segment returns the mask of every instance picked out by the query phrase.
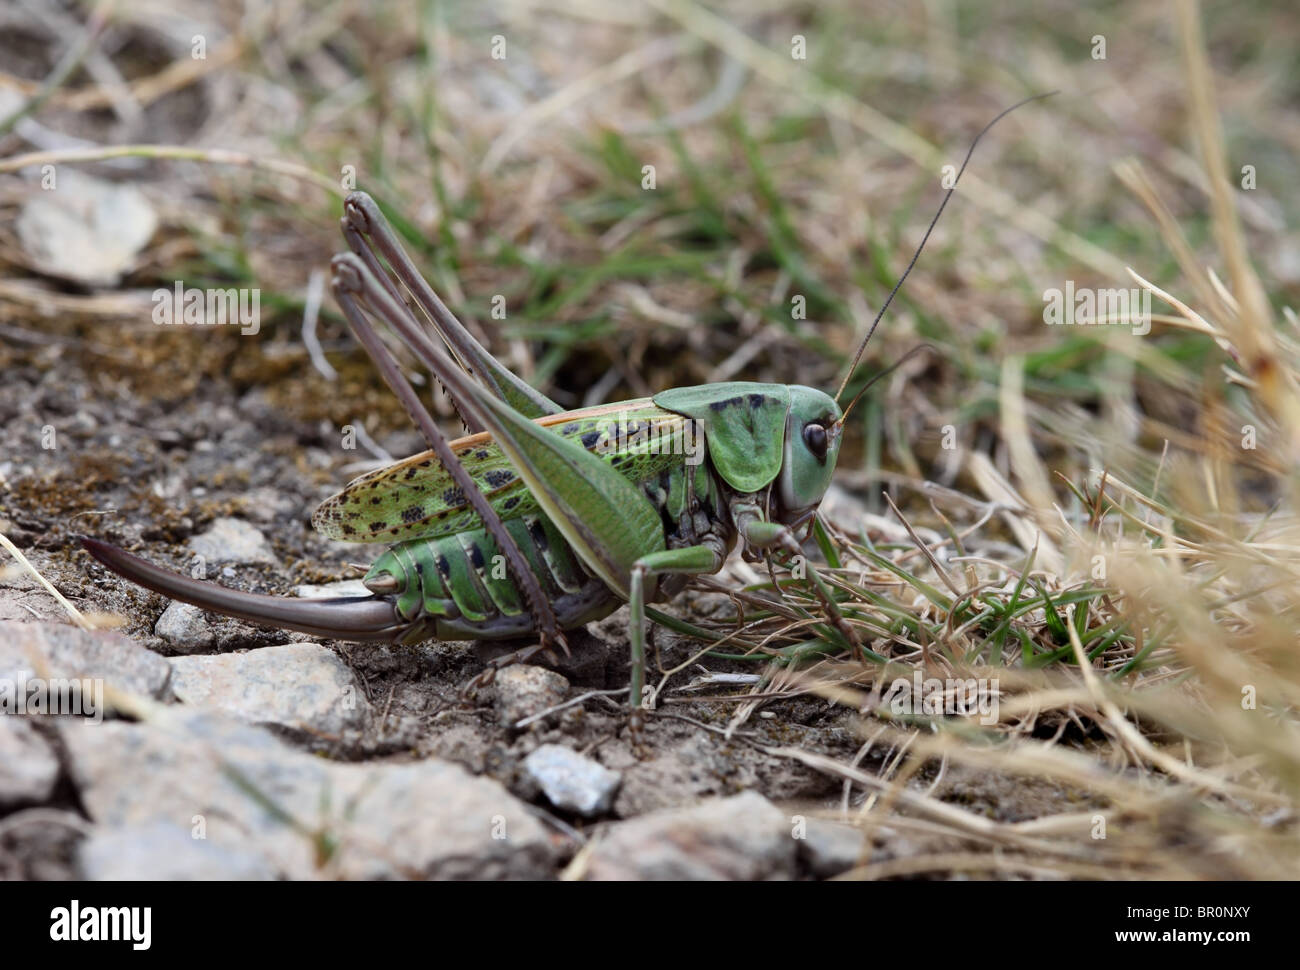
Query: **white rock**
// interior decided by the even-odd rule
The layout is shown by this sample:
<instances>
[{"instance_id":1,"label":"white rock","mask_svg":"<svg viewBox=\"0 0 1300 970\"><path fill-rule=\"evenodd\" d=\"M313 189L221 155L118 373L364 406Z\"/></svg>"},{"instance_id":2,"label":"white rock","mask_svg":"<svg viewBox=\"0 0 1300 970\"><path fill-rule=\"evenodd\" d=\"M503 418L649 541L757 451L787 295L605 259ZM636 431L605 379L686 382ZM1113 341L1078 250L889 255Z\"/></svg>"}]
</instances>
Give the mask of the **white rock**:
<instances>
[{"instance_id":1,"label":"white rock","mask_svg":"<svg viewBox=\"0 0 1300 970\"><path fill-rule=\"evenodd\" d=\"M606 768L601 764L566 747L546 743L533 751L523 762L524 769L556 808L591 818L608 812L621 780L621 774Z\"/></svg>"},{"instance_id":2,"label":"white rock","mask_svg":"<svg viewBox=\"0 0 1300 970\"><path fill-rule=\"evenodd\" d=\"M171 657L173 695L183 703L222 710L250 723L273 724L310 734L336 736L350 730L363 730L373 711L351 669L334 652L315 642L301 642L227 654Z\"/></svg>"},{"instance_id":3,"label":"white rock","mask_svg":"<svg viewBox=\"0 0 1300 970\"><path fill-rule=\"evenodd\" d=\"M115 286L123 274L133 267L139 252L148 242L159 224L152 205L140 190L131 184L106 182L78 171L73 166L59 166L55 191L30 191L16 221L19 243L38 272L92 286Z\"/></svg>"},{"instance_id":4,"label":"white rock","mask_svg":"<svg viewBox=\"0 0 1300 970\"><path fill-rule=\"evenodd\" d=\"M14 573L18 568L15 564L7 568L0 566L0 621L18 621L29 623L34 620L66 618L66 612L60 604L31 577L22 572ZM0 475L11 479L16 477L0 468ZM5 522L0 518L0 532Z\"/></svg>"},{"instance_id":5,"label":"white rock","mask_svg":"<svg viewBox=\"0 0 1300 970\"><path fill-rule=\"evenodd\" d=\"M159 618L155 626L155 634L177 647L187 651L200 650L212 647L216 641L216 634L211 625L206 611L194 605L173 600Z\"/></svg>"},{"instance_id":6,"label":"white rock","mask_svg":"<svg viewBox=\"0 0 1300 970\"><path fill-rule=\"evenodd\" d=\"M748 880L789 878L794 874L797 850L788 817L756 792L746 792L733 797L709 800L693 807L658 812L614 825L592 850L588 861L587 878L595 880Z\"/></svg>"},{"instance_id":7,"label":"white rock","mask_svg":"<svg viewBox=\"0 0 1300 970\"><path fill-rule=\"evenodd\" d=\"M228 517L215 519L208 530L189 539L188 546L196 556L201 556L208 562L264 563L275 564L277 560L264 535L255 527L244 520Z\"/></svg>"}]
</instances>

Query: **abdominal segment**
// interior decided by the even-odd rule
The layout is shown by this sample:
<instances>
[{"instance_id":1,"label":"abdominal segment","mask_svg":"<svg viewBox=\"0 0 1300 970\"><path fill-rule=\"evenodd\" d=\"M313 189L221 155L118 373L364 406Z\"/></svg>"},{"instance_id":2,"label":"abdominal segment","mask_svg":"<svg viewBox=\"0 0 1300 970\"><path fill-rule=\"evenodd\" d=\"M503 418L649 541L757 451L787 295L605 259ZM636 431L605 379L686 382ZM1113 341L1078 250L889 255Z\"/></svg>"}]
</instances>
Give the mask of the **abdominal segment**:
<instances>
[{"instance_id":1,"label":"abdominal segment","mask_svg":"<svg viewBox=\"0 0 1300 970\"><path fill-rule=\"evenodd\" d=\"M364 581L369 588L388 590L396 586L392 594L399 617L427 637L442 639L490 639L526 636L536 632L532 615L493 538L482 529L435 538L407 540L392 547L373 564ZM550 602L562 629L573 629L610 614L621 602L600 580L589 574L550 520L540 513L508 520L502 523L520 549Z\"/></svg>"}]
</instances>

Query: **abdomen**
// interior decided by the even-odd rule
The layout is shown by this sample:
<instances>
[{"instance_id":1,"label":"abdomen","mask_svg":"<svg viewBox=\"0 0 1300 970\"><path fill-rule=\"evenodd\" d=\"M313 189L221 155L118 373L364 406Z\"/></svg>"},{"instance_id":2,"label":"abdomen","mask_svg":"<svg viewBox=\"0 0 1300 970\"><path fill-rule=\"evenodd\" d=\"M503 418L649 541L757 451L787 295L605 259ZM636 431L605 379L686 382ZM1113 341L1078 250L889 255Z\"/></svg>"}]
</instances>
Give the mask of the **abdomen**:
<instances>
[{"instance_id":1,"label":"abdomen","mask_svg":"<svg viewBox=\"0 0 1300 970\"><path fill-rule=\"evenodd\" d=\"M413 627L410 641L434 637L447 640L520 638L536 632L534 619L493 538L482 529L435 538L414 539L395 544L376 561L366 576L367 582L391 575L399 584L393 595L398 616ZM552 523L543 515L532 515L506 520L503 524L521 550L563 629L577 628L612 613L622 602L598 579L589 574Z\"/></svg>"}]
</instances>

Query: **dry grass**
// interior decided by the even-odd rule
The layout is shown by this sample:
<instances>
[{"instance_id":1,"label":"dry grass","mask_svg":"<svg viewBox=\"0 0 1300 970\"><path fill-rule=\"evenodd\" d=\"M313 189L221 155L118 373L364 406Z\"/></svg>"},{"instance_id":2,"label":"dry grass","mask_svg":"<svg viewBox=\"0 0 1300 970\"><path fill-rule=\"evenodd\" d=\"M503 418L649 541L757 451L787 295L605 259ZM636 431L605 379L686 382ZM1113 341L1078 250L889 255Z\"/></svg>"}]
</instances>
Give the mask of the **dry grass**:
<instances>
[{"instance_id":1,"label":"dry grass","mask_svg":"<svg viewBox=\"0 0 1300 970\"><path fill-rule=\"evenodd\" d=\"M1295 297L1300 278L1293 163L1300 141L1291 53L1297 12L1281 3L1239 17L1229 5L1139 3L1086 13L1069 4L882 6L863 15L855 4L698 4L657 0L645 6L513 4L370 8L349 2L277 4L259 19L221 4L204 62L149 54L149 44L183 50L180 29L141 4L114 13L122 85L77 73L32 119L114 144L174 140L180 154L149 148L132 177L152 187L166 224L127 286L167 285L179 265L279 294L277 325L295 333L310 273L336 248L334 178L344 165L395 214L437 288L470 325L487 331L490 296L505 294L511 314L492 342L507 362L571 405L715 379L771 379L832 387L859 330L902 269L939 195L936 177L991 115L1029 92L1061 88L1061 96L1013 116L983 143L953 205L868 356L879 367L924 337L942 349L943 360L900 370L857 413L823 547L842 606L879 655L865 664L840 651L795 583L774 606L771 580L737 566L724 585L745 609L746 627L706 623L733 653L774 654L770 676L736 712L729 733L744 741L746 720L771 698L814 690L861 710L864 745L893 751L883 776L793 749L779 751L844 781L846 812L878 837L882 826L938 839L935 853L854 870L863 879L946 872L1092 878L1287 878L1299 866L1300 538L1295 514L1300 425ZM1081 794L1080 808L1021 821L987 818L932 794L951 764L1015 778L1052 779ZM1121 327L1044 327L1041 292L1053 286L1130 286L1126 269L1155 294L1153 332L1140 338ZM893 677L997 678L998 722L896 717L883 698ZM21 323L55 296L3 283L5 318ZM11 212L28 189L0 159L0 207ZM0 259L17 272L25 264L8 230L0 230ZM1260 188L1239 190L1241 165L1254 164ZM788 56L794 34L808 37L808 61ZM205 155L236 170L163 160ZM1107 35L1107 60L1089 57L1093 34ZM791 320L791 297L807 297L808 320ZM657 189L642 190L642 165L655 165ZM327 308L320 325L337 339L340 320ZM493 36L506 38L506 59L489 58ZM15 89L40 95L37 70ZM401 417L376 414L372 433Z\"/></svg>"}]
</instances>

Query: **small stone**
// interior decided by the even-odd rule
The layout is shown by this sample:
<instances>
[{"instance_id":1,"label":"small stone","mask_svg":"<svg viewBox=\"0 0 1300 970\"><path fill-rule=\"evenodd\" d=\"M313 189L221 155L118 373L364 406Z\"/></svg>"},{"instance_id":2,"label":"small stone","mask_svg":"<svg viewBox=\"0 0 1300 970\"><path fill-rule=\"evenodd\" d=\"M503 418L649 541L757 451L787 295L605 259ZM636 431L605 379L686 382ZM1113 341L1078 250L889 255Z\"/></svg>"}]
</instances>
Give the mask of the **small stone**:
<instances>
[{"instance_id":1,"label":"small stone","mask_svg":"<svg viewBox=\"0 0 1300 970\"><path fill-rule=\"evenodd\" d=\"M29 679L35 676L55 678L103 680L107 684L119 689L156 698L165 698L172 670L166 659L122 635L104 631L86 631L65 624L49 622L0 622L0 679L18 680L21 672Z\"/></svg>"},{"instance_id":2,"label":"small stone","mask_svg":"<svg viewBox=\"0 0 1300 970\"><path fill-rule=\"evenodd\" d=\"M183 651L188 652L212 648L216 642L216 632L212 627L206 611L194 605L173 600L159 618L155 626L155 634Z\"/></svg>"},{"instance_id":3,"label":"small stone","mask_svg":"<svg viewBox=\"0 0 1300 970\"><path fill-rule=\"evenodd\" d=\"M861 858L865 843L865 833L859 827L818 818L806 818L804 837L796 840L801 857L815 876L826 878L837 875L855 867Z\"/></svg>"},{"instance_id":4,"label":"small stone","mask_svg":"<svg viewBox=\"0 0 1300 970\"><path fill-rule=\"evenodd\" d=\"M59 764L55 753L28 718L15 714L0 714L0 809L7 809L19 805L45 802L51 797L59 775Z\"/></svg>"},{"instance_id":5,"label":"small stone","mask_svg":"<svg viewBox=\"0 0 1300 970\"><path fill-rule=\"evenodd\" d=\"M151 880L178 881L261 881L277 879L277 872L264 857L237 847L216 844L170 822L157 821L134 826L96 831L80 844L77 854L83 879L115 882Z\"/></svg>"},{"instance_id":6,"label":"small stone","mask_svg":"<svg viewBox=\"0 0 1300 970\"><path fill-rule=\"evenodd\" d=\"M351 669L333 652L316 642L300 642L237 653L172 657L172 692L183 703L222 710L250 723L271 724L314 735L338 736L349 730L364 730L373 711Z\"/></svg>"},{"instance_id":7,"label":"small stone","mask_svg":"<svg viewBox=\"0 0 1300 970\"><path fill-rule=\"evenodd\" d=\"M690 808L659 812L617 824L591 851L586 877L593 880L749 880L790 878L794 874L797 851L791 825L786 815L756 792L746 792L733 797L710 800Z\"/></svg>"},{"instance_id":8,"label":"small stone","mask_svg":"<svg viewBox=\"0 0 1300 970\"><path fill-rule=\"evenodd\" d=\"M498 671L494 681L499 720L503 726L512 726L520 720L555 706L563 702L570 686L568 680L558 673L534 665L516 664Z\"/></svg>"},{"instance_id":9,"label":"small stone","mask_svg":"<svg viewBox=\"0 0 1300 970\"><path fill-rule=\"evenodd\" d=\"M57 191L29 192L15 223L22 248L38 272L90 286L112 288L137 262L139 251L148 243L158 225L157 215L146 196L132 184L110 182L92 177L69 166L61 166L57 173Z\"/></svg>"},{"instance_id":10,"label":"small stone","mask_svg":"<svg viewBox=\"0 0 1300 970\"><path fill-rule=\"evenodd\" d=\"M244 520L228 517L214 519L208 530L189 539L188 546L192 552L210 562L263 563L276 564L277 560L264 535L255 527Z\"/></svg>"},{"instance_id":11,"label":"small stone","mask_svg":"<svg viewBox=\"0 0 1300 970\"><path fill-rule=\"evenodd\" d=\"M561 810L573 812L588 818L608 813L622 776L597 762L561 745L545 744L533 751L523 762L524 769L538 785L552 805Z\"/></svg>"}]
</instances>

